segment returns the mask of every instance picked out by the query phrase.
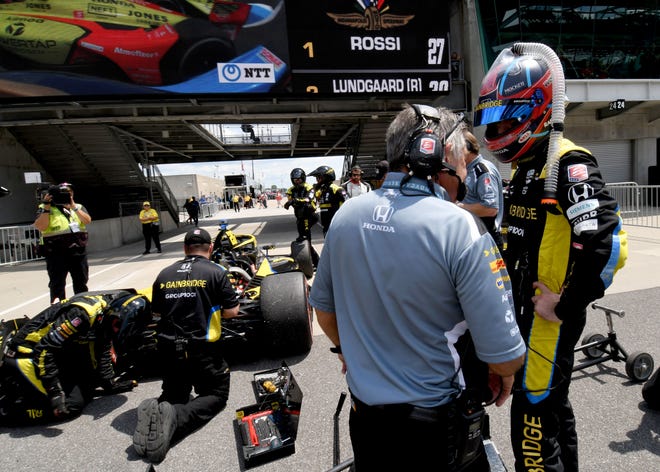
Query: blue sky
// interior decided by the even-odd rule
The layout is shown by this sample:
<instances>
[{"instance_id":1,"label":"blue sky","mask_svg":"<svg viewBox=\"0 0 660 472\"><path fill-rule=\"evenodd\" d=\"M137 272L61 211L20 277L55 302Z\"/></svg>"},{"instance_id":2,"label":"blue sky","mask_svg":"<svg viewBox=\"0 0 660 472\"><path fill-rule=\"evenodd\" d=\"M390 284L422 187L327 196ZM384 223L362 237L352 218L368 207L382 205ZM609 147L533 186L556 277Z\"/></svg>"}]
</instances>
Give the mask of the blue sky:
<instances>
[{"instance_id":1,"label":"blue sky","mask_svg":"<svg viewBox=\"0 0 660 472\"><path fill-rule=\"evenodd\" d=\"M254 171L254 179L263 184L265 188L270 188L273 184L280 188L285 188L291 185L289 174L294 167L301 167L307 174L322 165L327 165L333 168L339 178L343 163L344 156L322 156L320 157L273 159L265 159L207 162L201 163L167 164L158 166L163 175L198 174L223 179L225 175L246 174L251 177ZM314 178L309 182L314 183Z\"/></svg>"}]
</instances>

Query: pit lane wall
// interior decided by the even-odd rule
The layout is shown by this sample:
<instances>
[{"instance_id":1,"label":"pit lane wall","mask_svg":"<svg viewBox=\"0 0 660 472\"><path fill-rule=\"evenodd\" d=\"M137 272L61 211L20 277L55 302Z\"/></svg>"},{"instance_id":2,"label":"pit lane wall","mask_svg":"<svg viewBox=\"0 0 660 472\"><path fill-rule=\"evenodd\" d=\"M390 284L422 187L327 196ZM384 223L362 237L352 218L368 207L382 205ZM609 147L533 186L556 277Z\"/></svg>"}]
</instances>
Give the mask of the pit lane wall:
<instances>
[{"instance_id":1,"label":"pit lane wall","mask_svg":"<svg viewBox=\"0 0 660 472\"><path fill-rule=\"evenodd\" d=\"M143 239L142 230L142 225L136 215L127 216L94 221L94 219L88 226L89 237L88 248L88 252L95 252L114 248ZM161 233L172 231L178 227L178 223L174 221L169 213L163 211L159 211L161 226Z\"/></svg>"},{"instance_id":2,"label":"pit lane wall","mask_svg":"<svg viewBox=\"0 0 660 472\"><path fill-rule=\"evenodd\" d=\"M125 244L143 240L141 223L135 215L92 221L87 227L89 235L88 252L97 252L119 247ZM0 265L12 265L40 259L37 250L40 234L32 225L0 226ZM178 223L174 221L169 213L159 211L161 219L161 232L168 232L174 230L178 227Z\"/></svg>"}]
</instances>

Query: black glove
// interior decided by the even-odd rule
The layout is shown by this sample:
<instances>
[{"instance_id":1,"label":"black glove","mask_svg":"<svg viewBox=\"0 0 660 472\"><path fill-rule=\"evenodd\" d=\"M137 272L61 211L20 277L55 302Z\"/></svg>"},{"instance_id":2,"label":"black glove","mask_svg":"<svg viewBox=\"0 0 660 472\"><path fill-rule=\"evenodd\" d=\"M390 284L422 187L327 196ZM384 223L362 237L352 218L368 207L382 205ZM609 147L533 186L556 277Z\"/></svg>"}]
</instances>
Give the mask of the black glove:
<instances>
[{"instance_id":1,"label":"black glove","mask_svg":"<svg viewBox=\"0 0 660 472\"><path fill-rule=\"evenodd\" d=\"M125 379L123 380L109 380L104 383L103 387L105 394L115 394L127 392L132 390L137 385L137 381L129 379Z\"/></svg>"},{"instance_id":2,"label":"black glove","mask_svg":"<svg viewBox=\"0 0 660 472\"><path fill-rule=\"evenodd\" d=\"M284 203L284 208L288 210L291 205L291 201L288 201Z\"/></svg>"},{"instance_id":3,"label":"black glove","mask_svg":"<svg viewBox=\"0 0 660 472\"><path fill-rule=\"evenodd\" d=\"M69 414L69 410L66 406L66 398L64 392L60 392L57 394L50 396L50 404L53 410L54 415L57 417L61 417L65 416Z\"/></svg>"}]
</instances>

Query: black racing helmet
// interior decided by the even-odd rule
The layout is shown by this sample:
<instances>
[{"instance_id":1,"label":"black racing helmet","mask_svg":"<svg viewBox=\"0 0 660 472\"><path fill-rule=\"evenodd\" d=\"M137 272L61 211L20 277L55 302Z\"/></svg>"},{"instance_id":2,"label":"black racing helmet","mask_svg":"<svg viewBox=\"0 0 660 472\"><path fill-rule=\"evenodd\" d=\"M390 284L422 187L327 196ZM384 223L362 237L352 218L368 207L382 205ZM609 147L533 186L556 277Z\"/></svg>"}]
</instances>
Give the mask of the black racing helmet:
<instances>
[{"instance_id":1,"label":"black racing helmet","mask_svg":"<svg viewBox=\"0 0 660 472\"><path fill-rule=\"evenodd\" d=\"M301 179L303 184L304 183L306 182L306 174L304 170L300 168L295 168L290 172L290 177L292 184L296 185L296 184L293 179Z\"/></svg>"},{"instance_id":2,"label":"black racing helmet","mask_svg":"<svg viewBox=\"0 0 660 472\"><path fill-rule=\"evenodd\" d=\"M322 183L329 184L333 183L336 179L336 175L334 169L326 165L322 165L317 168L309 174L311 176L320 177Z\"/></svg>"},{"instance_id":3,"label":"black racing helmet","mask_svg":"<svg viewBox=\"0 0 660 472\"><path fill-rule=\"evenodd\" d=\"M109 332L116 350L124 354L139 349L145 338L145 333L152 322L152 317L150 301L145 295L128 292L125 296L119 296L111 301L103 316L104 331Z\"/></svg>"}]
</instances>

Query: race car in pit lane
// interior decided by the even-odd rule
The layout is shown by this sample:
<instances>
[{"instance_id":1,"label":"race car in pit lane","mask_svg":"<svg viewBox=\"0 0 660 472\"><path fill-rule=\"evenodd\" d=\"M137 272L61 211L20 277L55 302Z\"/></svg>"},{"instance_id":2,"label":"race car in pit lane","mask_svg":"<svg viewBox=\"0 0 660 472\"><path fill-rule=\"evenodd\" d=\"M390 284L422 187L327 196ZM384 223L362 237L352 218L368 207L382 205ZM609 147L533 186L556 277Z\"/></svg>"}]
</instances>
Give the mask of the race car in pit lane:
<instances>
[{"instance_id":1,"label":"race car in pit lane","mask_svg":"<svg viewBox=\"0 0 660 472\"><path fill-rule=\"evenodd\" d=\"M304 274L299 270L297 262L291 257L261 255L259 267L254 276L250 276L242 268L231 266L226 268L237 293L239 304L239 316L221 320L221 341L224 354L230 358L235 355L244 360L247 356L266 356L276 358L303 355L310 351L313 342L312 331L312 309L309 303L309 285ZM117 290L113 289L84 292L76 295L102 295L114 299L104 316L111 316L112 328L113 357L116 375L133 379L155 377L159 376L163 367L159 361L156 328L158 320L151 312L151 286L140 290L130 288ZM0 367L6 352L7 343L30 318L25 316L0 321Z\"/></svg>"},{"instance_id":2,"label":"race car in pit lane","mask_svg":"<svg viewBox=\"0 0 660 472\"><path fill-rule=\"evenodd\" d=\"M266 5L217 0L155 0L151 2L140 0L38 0L30 1L0 0L0 67L10 71L23 71L44 70L94 76L151 87L170 86L166 91L179 91L171 85L185 82L209 72L215 73L216 89L197 92L219 92L216 67L218 63L236 62L237 56L233 40L242 28L266 23L279 12L281 4L274 9ZM266 63L280 60L262 46L251 51L250 61L255 54L262 55L254 61Z\"/></svg>"}]
</instances>

